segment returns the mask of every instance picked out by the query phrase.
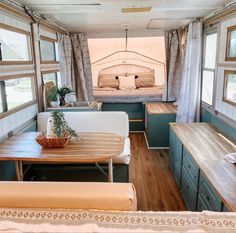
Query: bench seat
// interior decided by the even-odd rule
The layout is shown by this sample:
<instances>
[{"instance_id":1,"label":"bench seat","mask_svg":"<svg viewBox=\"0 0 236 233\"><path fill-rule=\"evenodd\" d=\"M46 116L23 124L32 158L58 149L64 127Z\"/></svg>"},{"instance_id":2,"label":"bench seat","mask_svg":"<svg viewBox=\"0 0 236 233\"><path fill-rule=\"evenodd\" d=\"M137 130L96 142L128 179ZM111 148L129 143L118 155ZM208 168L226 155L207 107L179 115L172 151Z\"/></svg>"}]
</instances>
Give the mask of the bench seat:
<instances>
[{"instance_id":1,"label":"bench seat","mask_svg":"<svg viewBox=\"0 0 236 233\"><path fill-rule=\"evenodd\" d=\"M116 183L70 182L0 182L0 208L35 208L70 209L85 209L104 210L127 211L131 211L136 210L137 206L136 194L134 186L130 183Z\"/></svg>"}]
</instances>

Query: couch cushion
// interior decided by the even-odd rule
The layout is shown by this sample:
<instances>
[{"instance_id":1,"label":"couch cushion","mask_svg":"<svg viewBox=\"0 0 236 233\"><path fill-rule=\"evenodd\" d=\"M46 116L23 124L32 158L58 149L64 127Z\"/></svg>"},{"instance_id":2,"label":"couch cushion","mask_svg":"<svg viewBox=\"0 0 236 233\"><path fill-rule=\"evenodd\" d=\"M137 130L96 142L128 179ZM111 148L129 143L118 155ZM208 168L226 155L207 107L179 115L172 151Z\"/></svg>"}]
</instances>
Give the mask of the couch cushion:
<instances>
[{"instance_id":1,"label":"couch cushion","mask_svg":"<svg viewBox=\"0 0 236 233\"><path fill-rule=\"evenodd\" d=\"M128 137L129 131L129 124L128 115L124 112L65 112L65 118L68 122L69 126L73 129L79 132L98 132L113 133L123 137ZM47 121L50 114L49 112L38 113L37 122L37 127L39 132L45 132L47 127Z\"/></svg>"},{"instance_id":2,"label":"couch cushion","mask_svg":"<svg viewBox=\"0 0 236 233\"><path fill-rule=\"evenodd\" d=\"M118 157L113 158L113 163L120 164L124 164L128 165L130 162L130 158L131 154L130 149L130 140L129 138L125 138L124 145L124 149L121 155L117 156Z\"/></svg>"},{"instance_id":3,"label":"couch cushion","mask_svg":"<svg viewBox=\"0 0 236 233\"><path fill-rule=\"evenodd\" d=\"M77 182L0 182L0 208L43 208L76 209L114 210L127 211L136 210L137 202L135 189L133 185L129 183L95 183L91 182L87 183L85 182L81 183Z\"/></svg>"}]
</instances>

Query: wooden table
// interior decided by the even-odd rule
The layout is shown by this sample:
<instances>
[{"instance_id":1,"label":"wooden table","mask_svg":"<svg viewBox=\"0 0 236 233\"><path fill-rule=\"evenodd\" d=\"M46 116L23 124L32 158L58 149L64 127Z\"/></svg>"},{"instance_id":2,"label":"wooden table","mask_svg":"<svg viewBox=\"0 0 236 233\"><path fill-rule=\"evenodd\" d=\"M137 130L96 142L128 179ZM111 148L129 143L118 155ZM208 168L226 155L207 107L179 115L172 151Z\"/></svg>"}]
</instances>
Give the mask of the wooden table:
<instances>
[{"instance_id":1,"label":"wooden table","mask_svg":"<svg viewBox=\"0 0 236 233\"><path fill-rule=\"evenodd\" d=\"M56 148L44 149L36 143L35 138L41 133L37 132L29 132L27 133L19 134L12 137L4 141L0 146L0 161L15 161L16 167L16 173L18 181L23 181L25 172L23 170L23 162L27 162L28 164L35 163L94 163L101 169L98 164L100 162L108 162L108 177L110 182L114 181L113 180L113 171L112 158L116 157L122 153L124 146L124 138L114 134L104 133L80 133L80 138L71 140L67 146L63 148Z\"/></svg>"}]
</instances>

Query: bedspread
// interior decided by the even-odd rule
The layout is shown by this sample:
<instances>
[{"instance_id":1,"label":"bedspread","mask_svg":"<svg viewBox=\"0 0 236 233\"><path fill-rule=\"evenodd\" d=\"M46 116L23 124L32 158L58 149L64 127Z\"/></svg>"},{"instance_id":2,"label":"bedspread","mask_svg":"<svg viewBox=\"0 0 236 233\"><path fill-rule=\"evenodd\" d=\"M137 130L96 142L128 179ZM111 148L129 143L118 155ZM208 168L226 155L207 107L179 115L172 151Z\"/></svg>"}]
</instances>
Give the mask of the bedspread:
<instances>
[{"instance_id":1,"label":"bedspread","mask_svg":"<svg viewBox=\"0 0 236 233\"><path fill-rule=\"evenodd\" d=\"M190 212L118 212L96 211L70 210L54 210L14 209L0 209L0 232L10 233L11 232L144 232L214 232L221 233L225 232L232 233L236 233L236 213L227 213L209 212L205 211L200 213Z\"/></svg>"},{"instance_id":2,"label":"bedspread","mask_svg":"<svg viewBox=\"0 0 236 233\"><path fill-rule=\"evenodd\" d=\"M102 88L94 88L94 99L99 102L110 103L125 103L146 102L151 102L160 101L162 98L163 91L163 87L151 87L149 88L142 88L130 90L116 90L118 89L110 90L105 90Z\"/></svg>"}]
</instances>

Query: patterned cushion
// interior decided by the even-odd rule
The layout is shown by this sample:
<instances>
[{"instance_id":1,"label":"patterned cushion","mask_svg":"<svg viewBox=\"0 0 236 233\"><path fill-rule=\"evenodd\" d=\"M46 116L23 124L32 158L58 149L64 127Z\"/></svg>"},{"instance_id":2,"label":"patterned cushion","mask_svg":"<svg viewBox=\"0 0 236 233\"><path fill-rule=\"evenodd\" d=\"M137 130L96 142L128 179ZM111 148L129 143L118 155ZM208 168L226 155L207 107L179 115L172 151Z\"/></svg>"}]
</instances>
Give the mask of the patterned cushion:
<instances>
[{"instance_id":1,"label":"patterned cushion","mask_svg":"<svg viewBox=\"0 0 236 233\"><path fill-rule=\"evenodd\" d=\"M137 88L144 87L154 87L155 85L155 79L154 72L145 72L147 73L142 73L136 74L137 76L135 80L136 86Z\"/></svg>"},{"instance_id":2,"label":"patterned cushion","mask_svg":"<svg viewBox=\"0 0 236 233\"><path fill-rule=\"evenodd\" d=\"M114 74L103 74L101 75L100 75L98 80L99 80L98 86L101 88L108 87L113 88L117 88L118 90L119 86L119 80L115 77L118 77Z\"/></svg>"}]
</instances>

